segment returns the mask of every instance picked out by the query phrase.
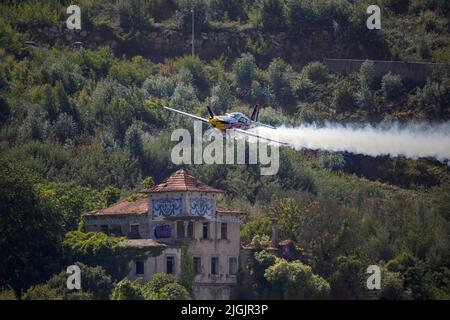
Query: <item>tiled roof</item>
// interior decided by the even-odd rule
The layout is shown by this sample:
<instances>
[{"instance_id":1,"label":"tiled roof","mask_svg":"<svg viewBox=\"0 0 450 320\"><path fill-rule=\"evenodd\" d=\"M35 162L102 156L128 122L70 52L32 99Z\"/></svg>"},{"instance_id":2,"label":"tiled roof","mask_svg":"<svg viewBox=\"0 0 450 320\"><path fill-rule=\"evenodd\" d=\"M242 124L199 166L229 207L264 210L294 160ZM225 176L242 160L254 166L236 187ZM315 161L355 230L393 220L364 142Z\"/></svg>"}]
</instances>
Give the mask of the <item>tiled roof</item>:
<instances>
[{"instance_id":1,"label":"tiled roof","mask_svg":"<svg viewBox=\"0 0 450 320\"><path fill-rule=\"evenodd\" d=\"M148 214L148 197L141 197L131 202L127 200L122 201L111 206L97 211L94 211L83 214L83 216L99 216L122 215L133 215Z\"/></svg>"},{"instance_id":2,"label":"tiled roof","mask_svg":"<svg viewBox=\"0 0 450 320\"><path fill-rule=\"evenodd\" d=\"M229 215L241 215L245 214L245 213L239 210L225 208L219 207L218 208L217 206L216 211L218 214Z\"/></svg>"},{"instance_id":3,"label":"tiled roof","mask_svg":"<svg viewBox=\"0 0 450 320\"><path fill-rule=\"evenodd\" d=\"M174 192L182 192L186 191L199 192L206 192L223 193L223 191L209 186L190 175L183 169L182 169L175 172L161 183L143 191L143 192L148 193Z\"/></svg>"}]
</instances>

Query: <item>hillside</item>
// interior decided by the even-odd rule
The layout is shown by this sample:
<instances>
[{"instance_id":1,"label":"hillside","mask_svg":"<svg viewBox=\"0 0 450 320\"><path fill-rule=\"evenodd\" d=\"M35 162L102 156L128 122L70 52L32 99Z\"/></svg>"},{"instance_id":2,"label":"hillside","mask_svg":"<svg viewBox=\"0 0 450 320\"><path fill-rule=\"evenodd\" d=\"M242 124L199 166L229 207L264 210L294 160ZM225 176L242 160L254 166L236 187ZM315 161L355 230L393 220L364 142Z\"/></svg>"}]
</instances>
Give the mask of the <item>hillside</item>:
<instances>
[{"instance_id":1,"label":"hillside","mask_svg":"<svg viewBox=\"0 0 450 320\"><path fill-rule=\"evenodd\" d=\"M437 72L421 83L408 83L395 73L374 78L372 59L450 64L450 5L448 1L428 0L376 1L382 9L382 30L367 33L365 22L367 5L358 1L195 0L159 0L81 1L83 30L71 31L65 27L67 1L29 1L18 4L9 0L0 5L0 206L0 225L5 234L0 241L0 286L10 286L18 294L37 284L44 284L64 268L63 243L68 232L77 230L81 213L102 208L136 194L153 182L158 183L179 168L170 161L172 130L182 127L191 130L192 120L170 115L161 108L161 101L167 101L170 107L207 117L207 105L219 114L234 111L250 114L254 103L263 105L259 121L273 125L339 124L442 123L450 121L450 79L448 74ZM296 247L312 253L307 264L329 285L329 292L321 298L348 299L377 298L450 299L450 175L449 162L428 158L415 159L313 150L296 150L284 146L280 151L280 169L275 176L261 176L258 165L183 165L186 170L208 184L227 191L220 203L247 211L241 234L242 244L260 246L260 269L254 271L261 279L253 296L243 284L241 298L290 298L279 296L264 276L264 270L277 266L266 253L271 218L279 218L280 238L294 241ZM368 295L363 289L365 270L369 264L379 264L388 275L388 289L377 296ZM343 75L331 72L321 61L325 58L367 59L358 73ZM196 55L191 56L191 4L196 12ZM44 233L42 240L30 246L30 239ZM17 239L24 225L29 236ZM40 48L30 48L25 41L37 42ZM74 41L83 41L83 48L73 48ZM27 277L17 276L21 272L29 272ZM49 253L44 258L35 252Z\"/></svg>"}]
</instances>

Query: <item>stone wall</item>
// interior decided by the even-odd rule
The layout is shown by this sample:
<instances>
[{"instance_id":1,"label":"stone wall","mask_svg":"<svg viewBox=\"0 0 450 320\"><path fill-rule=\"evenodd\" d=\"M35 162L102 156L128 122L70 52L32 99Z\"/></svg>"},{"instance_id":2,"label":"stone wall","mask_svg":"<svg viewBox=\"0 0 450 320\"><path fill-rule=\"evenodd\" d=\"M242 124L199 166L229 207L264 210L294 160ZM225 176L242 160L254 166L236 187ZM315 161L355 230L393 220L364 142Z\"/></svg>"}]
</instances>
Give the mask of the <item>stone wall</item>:
<instances>
[{"instance_id":1,"label":"stone wall","mask_svg":"<svg viewBox=\"0 0 450 320\"><path fill-rule=\"evenodd\" d=\"M273 57L280 57L295 67L300 67L311 61L323 59L327 56L351 57L351 51L341 44L335 42L327 32L317 32L301 40L291 38L285 33L270 34L261 32L250 25L235 27L212 28L206 32L195 33L195 52L203 59L209 60L218 58L222 55L228 57L230 61L244 52L252 52L261 64L268 64ZM162 61L166 58L184 55L191 53L191 34L181 32L175 28L159 26L150 32L138 34L127 34L122 30L113 30L106 26L90 30L69 30L62 24L58 26L43 27L37 28L32 34L32 40L48 46L54 46L61 45L70 47L74 42L79 41L83 42L85 48L93 49L100 46L109 46L119 55L125 55L129 57L140 55L156 61Z\"/></svg>"}]
</instances>

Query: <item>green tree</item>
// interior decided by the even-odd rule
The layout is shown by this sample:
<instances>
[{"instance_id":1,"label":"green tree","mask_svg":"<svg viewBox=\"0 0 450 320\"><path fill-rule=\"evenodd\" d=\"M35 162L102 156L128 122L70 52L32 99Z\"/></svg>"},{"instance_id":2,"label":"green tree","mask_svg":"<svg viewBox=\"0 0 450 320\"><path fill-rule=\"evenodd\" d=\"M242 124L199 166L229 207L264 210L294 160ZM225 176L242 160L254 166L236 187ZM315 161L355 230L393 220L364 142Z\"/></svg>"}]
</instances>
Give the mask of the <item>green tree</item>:
<instances>
[{"instance_id":1,"label":"green tree","mask_svg":"<svg viewBox=\"0 0 450 320\"><path fill-rule=\"evenodd\" d=\"M112 237L100 232L91 232L85 233L81 231L73 231L67 233L63 243L67 261L73 263L78 261L88 265L102 266L113 279L123 279L129 272L129 262L134 259L146 259L151 256L158 256L165 247L163 245L150 248L145 248L124 243L124 237Z\"/></svg>"},{"instance_id":2,"label":"green tree","mask_svg":"<svg viewBox=\"0 0 450 320\"><path fill-rule=\"evenodd\" d=\"M227 111L231 102L233 97L228 83L225 78L222 78L217 85L212 88L212 94L208 101L209 106L211 107L213 111L219 113L223 113Z\"/></svg>"},{"instance_id":3,"label":"green tree","mask_svg":"<svg viewBox=\"0 0 450 320\"><path fill-rule=\"evenodd\" d=\"M161 300L190 300L190 296L188 291L187 291L185 287L177 283L170 283L172 284L168 284L161 289L159 293L158 298Z\"/></svg>"},{"instance_id":4,"label":"green tree","mask_svg":"<svg viewBox=\"0 0 450 320\"><path fill-rule=\"evenodd\" d=\"M275 264L266 269L265 273L265 277L271 287L272 294L276 297L281 297L288 300L307 299L324 299L328 298L330 290L330 286L326 280L313 273L311 267L303 264L298 261L289 262L281 258L277 258Z\"/></svg>"},{"instance_id":5,"label":"green tree","mask_svg":"<svg viewBox=\"0 0 450 320\"><path fill-rule=\"evenodd\" d=\"M188 247L189 246L185 245L182 247L181 254L180 263L181 265L180 284L185 288L190 291L192 290L192 286L195 276L196 275L192 258L188 251Z\"/></svg>"},{"instance_id":6,"label":"green tree","mask_svg":"<svg viewBox=\"0 0 450 320\"><path fill-rule=\"evenodd\" d=\"M255 59L251 54L245 53L233 63L233 68L234 78L236 90L236 94L241 97L249 97L251 90L252 83L255 77L256 73L256 68L257 70Z\"/></svg>"},{"instance_id":7,"label":"green tree","mask_svg":"<svg viewBox=\"0 0 450 320\"><path fill-rule=\"evenodd\" d=\"M376 85L375 66L374 62L373 61L365 60L361 65L360 70L358 76L360 85L362 86L366 86L372 89L374 89Z\"/></svg>"},{"instance_id":8,"label":"green tree","mask_svg":"<svg viewBox=\"0 0 450 320\"><path fill-rule=\"evenodd\" d=\"M50 287L46 284L39 284L29 288L24 294L22 297L23 300L62 300L63 297L60 295L56 289Z\"/></svg>"},{"instance_id":9,"label":"green tree","mask_svg":"<svg viewBox=\"0 0 450 320\"><path fill-rule=\"evenodd\" d=\"M102 300L108 300L110 297L112 292L113 286L112 280L110 276L106 274L105 270L99 266L93 267L77 262L76 265L80 267L81 273L81 291L77 291L76 293L83 293L85 296L74 296L74 291L67 289L67 284L66 284L68 275L65 271L53 276L46 284L52 289L57 289L58 294L62 296L64 300L79 299L87 296L89 299Z\"/></svg>"},{"instance_id":10,"label":"green tree","mask_svg":"<svg viewBox=\"0 0 450 320\"><path fill-rule=\"evenodd\" d=\"M382 85L381 89L383 94L384 98L390 101L397 101L402 98L402 97L404 93L404 89L402 81L400 76L399 75L395 75L390 72L389 73L383 76L381 81Z\"/></svg>"},{"instance_id":11,"label":"green tree","mask_svg":"<svg viewBox=\"0 0 450 320\"><path fill-rule=\"evenodd\" d=\"M330 281L331 291L331 296L335 299L361 299L365 298L365 280L367 276L365 273L366 263L360 256L353 254L346 256L341 256L336 259L336 267Z\"/></svg>"},{"instance_id":12,"label":"green tree","mask_svg":"<svg viewBox=\"0 0 450 320\"><path fill-rule=\"evenodd\" d=\"M143 143L142 138L143 132L141 128L140 129L140 125L135 123L130 126L127 130L125 134L125 144L131 156L138 158L142 157L143 153L144 153L143 148Z\"/></svg>"},{"instance_id":13,"label":"green tree","mask_svg":"<svg viewBox=\"0 0 450 320\"><path fill-rule=\"evenodd\" d=\"M329 74L328 68L323 64L319 62L312 62L305 66L302 70L302 76L306 78L307 78L313 82L321 83L325 83L328 80Z\"/></svg>"},{"instance_id":14,"label":"green tree","mask_svg":"<svg viewBox=\"0 0 450 320\"><path fill-rule=\"evenodd\" d=\"M353 110L356 105L356 98L354 94L354 86L348 81L344 80L339 82L333 91L333 97L332 102L335 108L337 113L342 113Z\"/></svg>"},{"instance_id":15,"label":"green tree","mask_svg":"<svg viewBox=\"0 0 450 320\"><path fill-rule=\"evenodd\" d=\"M151 27L152 21L151 17L147 13L147 11L144 5L145 1L143 0L118 0L118 6L119 20L120 26L126 30L135 29L139 30L143 30L147 29Z\"/></svg>"},{"instance_id":16,"label":"green tree","mask_svg":"<svg viewBox=\"0 0 450 320\"><path fill-rule=\"evenodd\" d=\"M284 9L284 0L263 0L261 4L261 9L260 7L261 15L261 23L264 31L269 32L276 32L280 31L284 29L286 24Z\"/></svg>"},{"instance_id":17,"label":"green tree","mask_svg":"<svg viewBox=\"0 0 450 320\"><path fill-rule=\"evenodd\" d=\"M48 278L58 268L61 254L62 222L62 216L54 207L37 193L33 185L34 179L29 173L12 161L5 159L0 159L0 227L2 231L0 237L0 258L2 262L0 268L0 286L9 284L17 293L33 284L41 282Z\"/></svg>"},{"instance_id":18,"label":"green tree","mask_svg":"<svg viewBox=\"0 0 450 320\"><path fill-rule=\"evenodd\" d=\"M406 291L403 286L403 280L400 274L392 272L386 271L382 273L382 286L381 290L379 294L379 299L384 300L401 300L408 299L410 296L409 292Z\"/></svg>"},{"instance_id":19,"label":"green tree","mask_svg":"<svg viewBox=\"0 0 450 320\"><path fill-rule=\"evenodd\" d=\"M0 288L0 301L5 300L17 300L16 294L13 289L6 286L7 287Z\"/></svg>"},{"instance_id":20,"label":"green tree","mask_svg":"<svg viewBox=\"0 0 450 320\"><path fill-rule=\"evenodd\" d=\"M178 10L177 14L179 25L182 29L183 32L187 33L191 31L192 18L192 14L191 10L194 9L194 27L197 32L201 32L206 26L207 18L206 20L207 8L207 4L205 0L180 0L178 3Z\"/></svg>"},{"instance_id":21,"label":"green tree","mask_svg":"<svg viewBox=\"0 0 450 320\"><path fill-rule=\"evenodd\" d=\"M144 300L142 292L142 286L139 279L132 282L127 279L123 279L115 286L112 295L112 300Z\"/></svg>"},{"instance_id":22,"label":"green tree","mask_svg":"<svg viewBox=\"0 0 450 320\"><path fill-rule=\"evenodd\" d=\"M120 195L121 193L119 189L115 187L109 186L102 190L101 194L105 200L107 206L109 206L115 203L120 199Z\"/></svg>"},{"instance_id":23,"label":"green tree","mask_svg":"<svg viewBox=\"0 0 450 320\"><path fill-rule=\"evenodd\" d=\"M244 0L210 0L210 8L211 16L215 19L221 21L229 19L234 21L239 20L244 20L246 16L244 8Z\"/></svg>"},{"instance_id":24,"label":"green tree","mask_svg":"<svg viewBox=\"0 0 450 320\"><path fill-rule=\"evenodd\" d=\"M209 75L204 63L200 60L201 59L197 56L188 55L178 59L176 62L176 65L179 70L185 69L189 71L192 76L192 84L196 90L198 97L202 100L208 96L210 91L210 82Z\"/></svg>"},{"instance_id":25,"label":"green tree","mask_svg":"<svg viewBox=\"0 0 450 320\"><path fill-rule=\"evenodd\" d=\"M268 68L268 83L270 92L274 100L275 104L281 106L285 107L292 104L294 99L293 97L292 90L289 78L288 79L289 66L286 65L283 60L279 59L274 59L270 64Z\"/></svg>"}]
</instances>

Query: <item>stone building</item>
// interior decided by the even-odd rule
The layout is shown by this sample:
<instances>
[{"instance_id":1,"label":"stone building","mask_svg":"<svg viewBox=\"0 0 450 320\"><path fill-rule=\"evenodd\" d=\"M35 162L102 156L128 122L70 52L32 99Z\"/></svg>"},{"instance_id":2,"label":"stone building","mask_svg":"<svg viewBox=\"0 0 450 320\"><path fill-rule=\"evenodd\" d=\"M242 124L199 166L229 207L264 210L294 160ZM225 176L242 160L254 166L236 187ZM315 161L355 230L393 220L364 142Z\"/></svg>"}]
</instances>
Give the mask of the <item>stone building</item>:
<instances>
[{"instance_id":1,"label":"stone building","mask_svg":"<svg viewBox=\"0 0 450 320\"><path fill-rule=\"evenodd\" d=\"M237 283L237 275L239 267L240 241L240 217L243 213L237 210L218 207L216 203L217 197L224 192L201 182L183 170L178 170L159 184L143 191L143 196L132 201L124 200L107 208L97 211L83 214L84 225L85 231L103 232L113 235L125 235L134 242L144 245L161 244L167 245L161 255L149 258L145 261L138 260L130 262L130 272L127 278L131 280L141 277L146 281L154 272L163 272L175 275L179 280L181 271L181 253L183 245L187 245L187 252L192 259L196 275L193 284L194 299L228 299L232 296Z\"/></svg>"}]
</instances>

